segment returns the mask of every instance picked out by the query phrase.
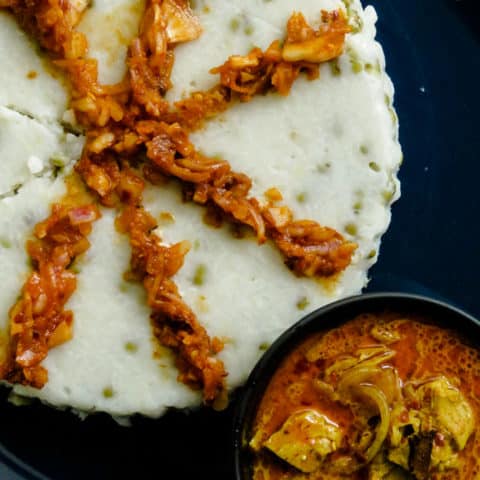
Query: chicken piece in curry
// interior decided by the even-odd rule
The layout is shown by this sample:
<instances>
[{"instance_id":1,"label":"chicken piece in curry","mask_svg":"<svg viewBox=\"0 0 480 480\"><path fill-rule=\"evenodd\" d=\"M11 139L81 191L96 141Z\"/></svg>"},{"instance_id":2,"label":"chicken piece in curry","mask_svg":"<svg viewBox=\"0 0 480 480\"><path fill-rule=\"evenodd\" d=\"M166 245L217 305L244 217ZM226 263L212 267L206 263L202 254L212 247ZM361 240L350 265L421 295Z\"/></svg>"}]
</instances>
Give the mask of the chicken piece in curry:
<instances>
[{"instance_id":1,"label":"chicken piece in curry","mask_svg":"<svg viewBox=\"0 0 480 480\"><path fill-rule=\"evenodd\" d=\"M466 343L454 332L438 327L419 317L385 313L362 315L327 333L314 334L291 352L276 371L261 400L253 426L250 447L254 453L253 480L328 480L332 479L381 480L473 479L480 478L480 435L476 428L480 407L480 352Z\"/></svg>"}]
</instances>

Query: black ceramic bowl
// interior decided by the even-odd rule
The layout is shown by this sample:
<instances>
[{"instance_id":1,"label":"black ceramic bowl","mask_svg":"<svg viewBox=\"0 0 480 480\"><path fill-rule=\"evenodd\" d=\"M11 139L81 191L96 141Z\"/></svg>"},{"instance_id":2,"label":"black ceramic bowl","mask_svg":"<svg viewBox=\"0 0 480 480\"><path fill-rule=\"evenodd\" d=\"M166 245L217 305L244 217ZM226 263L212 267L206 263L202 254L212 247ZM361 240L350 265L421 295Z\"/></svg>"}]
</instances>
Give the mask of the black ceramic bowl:
<instances>
[{"instance_id":1,"label":"black ceramic bowl","mask_svg":"<svg viewBox=\"0 0 480 480\"><path fill-rule=\"evenodd\" d=\"M459 333L475 346L480 348L480 322L468 314L446 303L425 297L401 293L377 293L350 297L328 305L313 312L305 317L281 335L265 353L260 360L249 377L242 396L238 404L234 422L234 463L236 480L251 480L252 455L249 449L248 444L251 434L251 427L254 420L258 405L269 382L280 363L299 343L313 333L324 331L337 327L362 313L373 313L388 310L408 314L418 314L426 317L437 325L454 330Z\"/></svg>"}]
</instances>

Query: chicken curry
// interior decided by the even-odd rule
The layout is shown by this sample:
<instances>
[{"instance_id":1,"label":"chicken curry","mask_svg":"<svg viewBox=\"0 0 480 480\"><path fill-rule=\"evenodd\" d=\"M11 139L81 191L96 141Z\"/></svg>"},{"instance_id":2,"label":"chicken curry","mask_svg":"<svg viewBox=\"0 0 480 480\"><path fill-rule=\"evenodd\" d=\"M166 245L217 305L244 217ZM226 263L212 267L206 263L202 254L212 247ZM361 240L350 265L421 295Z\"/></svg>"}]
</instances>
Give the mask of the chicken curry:
<instances>
[{"instance_id":1,"label":"chicken curry","mask_svg":"<svg viewBox=\"0 0 480 480\"><path fill-rule=\"evenodd\" d=\"M349 478L374 480L417 479L480 479L479 459L480 436L475 427L480 410L480 352L464 343L456 333L435 326L418 317L386 313L362 315L333 330L313 335L293 350L276 371L262 398L254 421L250 446L254 453L253 480L320 480Z\"/></svg>"}]
</instances>

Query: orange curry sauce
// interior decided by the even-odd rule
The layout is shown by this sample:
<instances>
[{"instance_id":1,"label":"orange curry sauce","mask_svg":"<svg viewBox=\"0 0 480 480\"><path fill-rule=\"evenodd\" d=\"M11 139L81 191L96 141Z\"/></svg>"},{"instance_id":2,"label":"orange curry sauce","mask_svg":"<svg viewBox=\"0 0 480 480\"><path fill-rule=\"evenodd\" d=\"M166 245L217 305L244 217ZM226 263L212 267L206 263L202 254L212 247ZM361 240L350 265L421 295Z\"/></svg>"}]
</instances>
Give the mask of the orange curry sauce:
<instances>
[{"instance_id":1,"label":"orange curry sauce","mask_svg":"<svg viewBox=\"0 0 480 480\"><path fill-rule=\"evenodd\" d=\"M456 333L430 324L422 318L412 315L406 317L391 313L362 315L331 331L312 335L292 351L282 362L272 378L259 404L249 440L254 455L253 480L281 480L380 479L384 478L470 480L480 478L480 432L476 428L480 414L480 352L476 349L466 345ZM405 471L397 476L372 475L368 465L361 465L348 474L332 471L332 464L344 454L352 454L349 445L357 432L352 407L341 398L334 399L315 384L321 377L335 388L339 377L335 374L326 374L336 361L343 361L360 350L385 347L394 352L394 356L385 359L378 367L385 369L393 367L398 373L401 386L414 385L413 391L426 381L445 377L470 406L474 423L464 449L460 451L451 451L450 457L459 456L453 467L433 468L422 477ZM280 458L266 447L268 439L281 428L293 413L314 410L326 416L339 427L344 437L338 449L325 457L316 471L305 473ZM370 333L375 325L394 330L399 335L395 341L381 342ZM405 400L406 411L421 408L417 401ZM437 433L432 444L442 446L446 441L445 436Z\"/></svg>"}]
</instances>

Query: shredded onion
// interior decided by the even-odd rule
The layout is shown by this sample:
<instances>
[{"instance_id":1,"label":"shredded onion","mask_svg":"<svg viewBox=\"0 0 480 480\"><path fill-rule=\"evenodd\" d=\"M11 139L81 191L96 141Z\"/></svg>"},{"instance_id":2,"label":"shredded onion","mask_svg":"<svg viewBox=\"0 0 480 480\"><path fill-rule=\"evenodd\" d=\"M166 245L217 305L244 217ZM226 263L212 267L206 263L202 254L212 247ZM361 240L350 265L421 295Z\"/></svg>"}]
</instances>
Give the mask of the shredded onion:
<instances>
[{"instance_id":1,"label":"shredded onion","mask_svg":"<svg viewBox=\"0 0 480 480\"><path fill-rule=\"evenodd\" d=\"M375 439L365 453L365 462L368 463L374 458L381 448L387 436L390 423L390 410L385 395L379 388L374 385L362 383L356 387L357 391L374 402L378 408L380 416L380 423L377 429Z\"/></svg>"},{"instance_id":2,"label":"shredded onion","mask_svg":"<svg viewBox=\"0 0 480 480\"><path fill-rule=\"evenodd\" d=\"M354 388L358 387L358 385L371 379L376 375L382 372L378 367L368 366L363 367L359 366L349 370L343 375L339 381L337 388L338 393L342 396L344 395L348 395L348 391Z\"/></svg>"}]
</instances>

